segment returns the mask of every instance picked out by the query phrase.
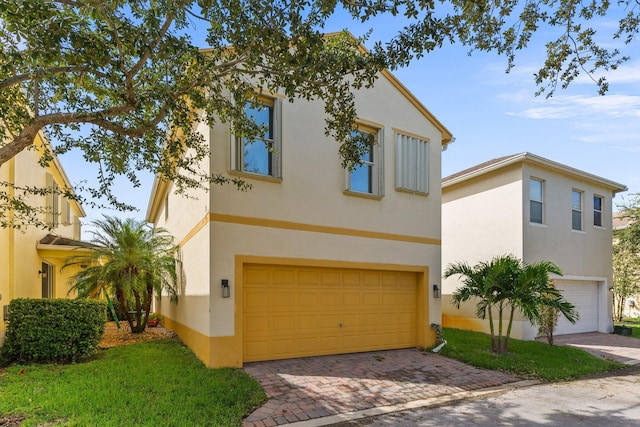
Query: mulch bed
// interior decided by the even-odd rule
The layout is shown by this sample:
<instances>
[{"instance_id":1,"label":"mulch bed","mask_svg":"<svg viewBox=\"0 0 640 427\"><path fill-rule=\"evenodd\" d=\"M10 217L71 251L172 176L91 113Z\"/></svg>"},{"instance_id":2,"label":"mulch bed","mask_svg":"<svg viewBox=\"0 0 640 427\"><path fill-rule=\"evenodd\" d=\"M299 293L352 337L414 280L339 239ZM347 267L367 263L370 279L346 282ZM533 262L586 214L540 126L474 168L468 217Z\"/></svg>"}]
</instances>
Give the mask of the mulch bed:
<instances>
[{"instance_id":1,"label":"mulch bed","mask_svg":"<svg viewBox=\"0 0 640 427\"><path fill-rule=\"evenodd\" d=\"M144 332L136 334L131 333L128 323L125 321L120 323L120 329L118 329L115 322L107 322L104 334L98 348L109 348L143 342L149 342L174 337L176 336L174 332L170 331L159 325L155 327L147 327Z\"/></svg>"}]
</instances>

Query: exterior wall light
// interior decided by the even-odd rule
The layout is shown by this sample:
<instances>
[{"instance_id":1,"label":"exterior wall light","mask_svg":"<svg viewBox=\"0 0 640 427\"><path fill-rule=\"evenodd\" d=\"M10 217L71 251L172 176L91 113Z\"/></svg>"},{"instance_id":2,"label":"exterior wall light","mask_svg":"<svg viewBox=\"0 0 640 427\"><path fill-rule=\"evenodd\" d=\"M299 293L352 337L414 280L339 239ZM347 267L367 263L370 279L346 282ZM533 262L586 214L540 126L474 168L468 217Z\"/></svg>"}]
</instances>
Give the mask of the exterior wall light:
<instances>
[{"instance_id":1,"label":"exterior wall light","mask_svg":"<svg viewBox=\"0 0 640 427\"><path fill-rule=\"evenodd\" d=\"M440 298L441 296L441 291L438 285L437 284L433 284L433 288L432 286L433 292L433 298L436 299Z\"/></svg>"},{"instance_id":2,"label":"exterior wall light","mask_svg":"<svg viewBox=\"0 0 640 427\"><path fill-rule=\"evenodd\" d=\"M222 279L221 284L221 294L222 298L229 298L230 296L230 288L229 281L226 279Z\"/></svg>"}]
</instances>

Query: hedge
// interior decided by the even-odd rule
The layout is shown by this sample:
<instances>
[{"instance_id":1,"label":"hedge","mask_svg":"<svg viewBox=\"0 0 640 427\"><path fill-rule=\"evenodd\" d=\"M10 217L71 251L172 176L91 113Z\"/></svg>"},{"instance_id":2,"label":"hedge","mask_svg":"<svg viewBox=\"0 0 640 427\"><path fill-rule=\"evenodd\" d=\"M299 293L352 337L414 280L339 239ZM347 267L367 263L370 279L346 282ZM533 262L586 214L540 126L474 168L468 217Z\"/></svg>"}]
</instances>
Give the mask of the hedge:
<instances>
[{"instance_id":1,"label":"hedge","mask_svg":"<svg viewBox=\"0 0 640 427\"><path fill-rule=\"evenodd\" d=\"M5 342L2 349L4 363L16 362L21 363L66 363L75 362L95 352L104 332L106 320L106 302L91 300L35 299L18 298L11 301L9 305L8 322Z\"/></svg>"}]
</instances>

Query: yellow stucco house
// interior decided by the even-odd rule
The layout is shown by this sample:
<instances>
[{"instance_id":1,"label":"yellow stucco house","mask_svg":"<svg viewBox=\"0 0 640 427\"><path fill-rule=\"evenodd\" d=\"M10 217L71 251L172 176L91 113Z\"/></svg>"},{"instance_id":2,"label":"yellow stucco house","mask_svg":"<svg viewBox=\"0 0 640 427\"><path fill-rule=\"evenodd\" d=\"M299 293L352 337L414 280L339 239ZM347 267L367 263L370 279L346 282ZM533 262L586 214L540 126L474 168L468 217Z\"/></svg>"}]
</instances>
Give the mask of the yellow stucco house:
<instances>
[{"instance_id":1,"label":"yellow stucco house","mask_svg":"<svg viewBox=\"0 0 640 427\"><path fill-rule=\"evenodd\" d=\"M556 286L563 292L565 298L576 306L581 318L574 325L561 316L555 335L596 331L609 332L613 331L612 316L612 298L609 289L612 285L612 200L616 193L627 190L626 186L527 152L492 160L444 178L442 182L442 265L463 261L473 265L481 261L487 261L497 255L512 254L528 263L546 260L555 262L563 272L563 276L555 279ZM488 321L481 321L475 315L475 303L463 304L458 310L451 302L451 295L460 284L458 275L444 280L442 305L444 326L489 332ZM520 317L514 320L512 338L531 340L537 336L537 328Z\"/></svg>"},{"instance_id":2,"label":"yellow stucco house","mask_svg":"<svg viewBox=\"0 0 640 427\"><path fill-rule=\"evenodd\" d=\"M81 205L60 195L49 194L45 196L31 196L30 203L34 206L46 207L47 211L45 221L54 228L48 231L32 227L21 230L10 228L0 228L0 304L3 308L3 320L0 324L0 345L4 341L6 328L6 318L8 305L13 298L67 298L68 287L67 280L75 271L71 268L61 271L65 258L85 249L86 243L79 242L81 230L80 218L84 217L85 213ZM0 167L0 181L8 182L20 187L31 186L43 188L70 188L70 183L61 165L55 156L46 169L38 163L42 150L51 150L44 135L39 133L34 142L35 150L25 150Z\"/></svg>"},{"instance_id":3,"label":"yellow stucco house","mask_svg":"<svg viewBox=\"0 0 640 427\"><path fill-rule=\"evenodd\" d=\"M359 131L371 133L377 142L365 156L363 165L350 174L341 168L336 143L325 136L323 102L300 100L290 103L278 92L263 96L264 109L249 112L270 128L263 141L248 141L231 134L229 125L218 124L210 128L201 123L200 131L211 147L211 156L202 167L212 173L220 172L241 177L254 186L247 192L236 191L232 186L214 186L185 198L175 194L170 183L155 179L147 213L147 220L170 231L178 239L184 271L178 305L170 304L166 297L157 301L157 309L164 317L166 326L175 331L208 367L242 366L244 362L398 348L432 346L436 339L430 323L441 323L440 300L433 297L433 285L440 287L440 203L441 152L452 140L452 134L391 74L383 71L374 88L356 93ZM275 148L271 151L265 149L265 143Z\"/></svg>"}]
</instances>

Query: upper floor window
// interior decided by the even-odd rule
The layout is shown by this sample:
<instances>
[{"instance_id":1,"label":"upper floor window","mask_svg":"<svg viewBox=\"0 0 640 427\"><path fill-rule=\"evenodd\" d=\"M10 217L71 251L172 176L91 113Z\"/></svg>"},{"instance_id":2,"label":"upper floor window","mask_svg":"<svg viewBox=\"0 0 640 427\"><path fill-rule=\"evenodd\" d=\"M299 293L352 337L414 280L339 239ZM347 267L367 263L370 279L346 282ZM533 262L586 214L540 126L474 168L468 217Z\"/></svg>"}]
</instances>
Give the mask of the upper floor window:
<instances>
[{"instance_id":1,"label":"upper floor window","mask_svg":"<svg viewBox=\"0 0 640 427\"><path fill-rule=\"evenodd\" d=\"M380 173L380 130L368 126L360 125L358 128L358 132L369 134L373 136L373 141L362 154L360 158L360 164L355 166L353 170L347 172L346 185L347 192L351 192L381 196Z\"/></svg>"},{"instance_id":2,"label":"upper floor window","mask_svg":"<svg viewBox=\"0 0 640 427\"><path fill-rule=\"evenodd\" d=\"M581 231L583 230L582 211L583 213L583 192L576 190L572 190L572 230Z\"/></svg>"},{"instance_id":3,"label":"upper floor window","mask_svg":"<svg viewBox=\"0 0 640 427\"><path fill-rule=\"evenodd\" d=\"M281 104L279 99L260 97L258 103L248 101L245 106L245 115L254 121L261 129L262 133L253 139L242 137L236 137L236 161L235 168L240 171L279 178L281 177L281 145L280 126Z\"/></svg>"},{"instance_id":4,"label":"upper floor window","mask_svg":"<svg viewBox=\"0 0 640 427\"><path fill-rule=\"evenodd\" d=\"M593 226L603 227L603 213L604 199L600 196L594 195L593 200Z\"/></svg>"},{"instance_id":5,"label":"upper floor window","mask_svg":"<svg viewBox=\"0 0 640 427\"><path fill-rule=\"evenodd\" d=\"M59 224L59 217L60 213L59 200L59 188L52 175L47 173L46 176L46 187L47 189L45 205L46 219L46 223L52 228L56 228Z\"/></svg>"},{"instance_id":6,"label":"upper floor window","mask_svg":"<svg viewBox=\"0 0 640 427\"><path fill-rule=\"evenodd\" d=\"M400 133L396 133L396 189L427 194L429 193L429 142L419 138Z\"/></svg>"},{"instance_id":7,"label":"upper floor window","mask_svg":"<svg viewBox=\"0 0 640 427\"><path fill-rule=\"evenodd\" d=\"M530 194L530 222L542 224L544 219L543 216L544 208L544 183L542 180L531 178L529 186Z\"/></svg>"}]
</instances>

